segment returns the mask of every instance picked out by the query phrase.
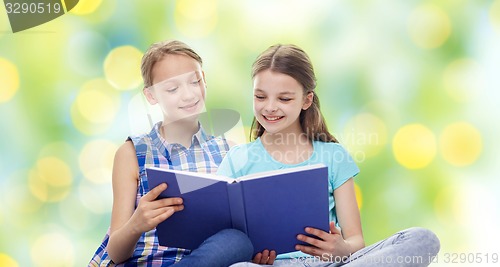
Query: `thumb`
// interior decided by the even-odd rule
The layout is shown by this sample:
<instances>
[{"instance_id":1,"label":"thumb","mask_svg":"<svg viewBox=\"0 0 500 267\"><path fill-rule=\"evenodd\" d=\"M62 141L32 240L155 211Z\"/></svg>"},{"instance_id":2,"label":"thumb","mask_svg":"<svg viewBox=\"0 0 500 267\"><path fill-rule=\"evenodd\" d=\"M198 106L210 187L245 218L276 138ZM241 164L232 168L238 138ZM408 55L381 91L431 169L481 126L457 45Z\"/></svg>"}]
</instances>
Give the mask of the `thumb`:
<instances>
[{"instance_id":1,"label":"thumb","mask_svg":"<svg viewBox=\"0 0 500 267\"><path fill-rule=\"evenodd\" d=\"M333 234L338 234L340 235L341 233L339 229L338 227L337 229L335 222L331 221L333 222L330 222L330 233Z\"/></svg>"},{"instance_id":2,"label":"thumb","mask_svg":"<svg viewBox=\"0 0 500 267\"><path fill-rule=\"evenodd\" d=\"M163 183L159 185L150 190L147 194L142 197L144 200L148 201L152 201L156 199L161 193L162 192L167 188L167 184L165 183Z\"/></svg>"}]
</instances>

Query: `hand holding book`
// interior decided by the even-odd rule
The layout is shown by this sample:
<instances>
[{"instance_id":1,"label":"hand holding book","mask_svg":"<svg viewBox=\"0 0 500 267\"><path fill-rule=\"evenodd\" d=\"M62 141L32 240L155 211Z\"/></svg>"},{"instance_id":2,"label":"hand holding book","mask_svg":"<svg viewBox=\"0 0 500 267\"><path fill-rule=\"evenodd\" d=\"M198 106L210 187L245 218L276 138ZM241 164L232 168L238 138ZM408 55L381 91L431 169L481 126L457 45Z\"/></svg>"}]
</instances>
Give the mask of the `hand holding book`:
<instances>
[{"instance_id":1,"label":"hand holding book","mask_svg":"<svg viewBox=\"0 0 500 267\"><path fill-rule=\"evenodd\" d=\"M151 188L164 182L168 183L168 188L159 195L160 198L182 197L185 208L182 212L175 213L168 219L157 225L157 229L160 245L192 249L196 248L208 237L223 229L230 228L238 229L247 234L252 241L256 254L265 250L275 250L278 254L295 251L295 245L302 242L296 239L298 234L305 234L304 227L312 227L328 231L328 171L326 166L317 164L285 169L249 175L235 179L207 174L151 168L147 168L148 183Z\"/></svg>"}]
</instances>

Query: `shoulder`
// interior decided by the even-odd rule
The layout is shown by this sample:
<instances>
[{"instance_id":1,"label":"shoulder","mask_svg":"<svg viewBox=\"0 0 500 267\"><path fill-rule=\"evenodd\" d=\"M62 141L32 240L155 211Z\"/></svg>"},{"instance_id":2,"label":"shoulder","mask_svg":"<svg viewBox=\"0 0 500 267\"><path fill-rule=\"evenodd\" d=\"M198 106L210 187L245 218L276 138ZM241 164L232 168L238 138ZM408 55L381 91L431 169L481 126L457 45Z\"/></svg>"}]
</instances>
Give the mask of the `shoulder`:
<instances>
[{"instance_id":1,"label":"shoulder","mask_svg":"<svg viewBox=\"0 0 500 267\"><path fill-rule=\"evenodd\" d=\"M130 141L134 144L132 145L137 145L142 143L146 143L146 142L151 140L154 138L150 135L152 134L140 134L138 135L132 135L128 137L126 141Z\"/></svg>"},{"instance_id":2,"label":"shoulder","mask_svg":"<svg viewBox=\"0 0 500 267\"><path fill-rule=\"evenodd\" d=\"M345 168L355 170L353 171L358 172L359 170L356 163L348 151L339 143L328 142L314 141L314 145L315 153L318 158L318 160L332 167L332 169L336 169Z\"/></svg>"},{"instance_id":3,"label":"shoulder","mask_svg":"<svg viewBox=\"0 0 500 267\"><path fill-rule=\"evenodd\" d=\"M349 153L340 143L326 142L318 141L314 141L314 147L317 153L319 153L319 156L324 157L350 157Z\"/></svg>"},{"instance_id":4,"label":"shoulder","mask_svg":"<svg viewBox=\"0 0 500 267\"><path fill-rule=\"evenodd\" d=\"M137 161L136 150L134 144L129 140L128 140L120 146L117 150L115 154L114 162L114 166L118 167L121 166L137 166Z\"/></svg>"},{"instance_id":5,"label":"shoulder","mask_svg":"<svg viewBox=\"0 0 500 267\"><path fill-rule=\"evenodd\" d=\"M325 150L336 150L345 151L345 148L339 143L330 142L316 141L312 141L314 142L314 146Z\"/></svg>"},{"instance_id":6,"label":"shoulder","mask_svg":"<svg viewBox=\"0 0 500 267\"><path fill-rule=\"evenodd\" d=\"M115 157L122 157L131 156L131 155L135 157L136 155L136 151L134 145L131 140L127 140L118 148L115 155L117 156Z\"/></svg>"}]
</instances>

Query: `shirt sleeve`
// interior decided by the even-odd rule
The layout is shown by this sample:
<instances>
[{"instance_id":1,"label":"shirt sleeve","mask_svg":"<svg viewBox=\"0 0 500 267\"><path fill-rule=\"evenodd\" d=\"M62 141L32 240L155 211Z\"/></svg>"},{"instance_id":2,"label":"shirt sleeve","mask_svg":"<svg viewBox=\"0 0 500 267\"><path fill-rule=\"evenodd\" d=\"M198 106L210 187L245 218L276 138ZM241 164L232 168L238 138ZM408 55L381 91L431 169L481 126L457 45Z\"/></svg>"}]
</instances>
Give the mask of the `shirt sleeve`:
<instances>
[{"instance_id":1,"label":"shirt sleeve","mask_svg":"<svg viewBox=\"0 0 500 267\"><path fill-rule=\"evenodd\" d=\"M331 159L331 165L332 171L330 181L332 185L334 190L341 186L343 184L349 179L356 176L360 171L358 167L346 149L339 144L335 144L333 153L333 157Z\"/></svg>"}]
</instances>

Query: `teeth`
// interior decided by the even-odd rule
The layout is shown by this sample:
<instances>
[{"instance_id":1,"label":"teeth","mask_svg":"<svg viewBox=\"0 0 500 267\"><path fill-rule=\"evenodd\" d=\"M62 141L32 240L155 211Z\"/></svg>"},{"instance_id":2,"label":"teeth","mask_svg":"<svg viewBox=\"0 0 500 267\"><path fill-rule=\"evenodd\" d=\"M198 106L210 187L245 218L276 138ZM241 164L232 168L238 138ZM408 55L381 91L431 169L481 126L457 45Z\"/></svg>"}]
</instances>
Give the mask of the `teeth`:
<instances>
[{"instance_id":1,"label":"teeth","mask_svg":"<svg viewBox=\"0 0 500 267\"><path fill-rule=\"evenodd\" d=\"M268 116L264 117L268 120L273 121L277 120L281 118L280 116L270 117L266 117Z\"/></svg>"}]
</instances>

